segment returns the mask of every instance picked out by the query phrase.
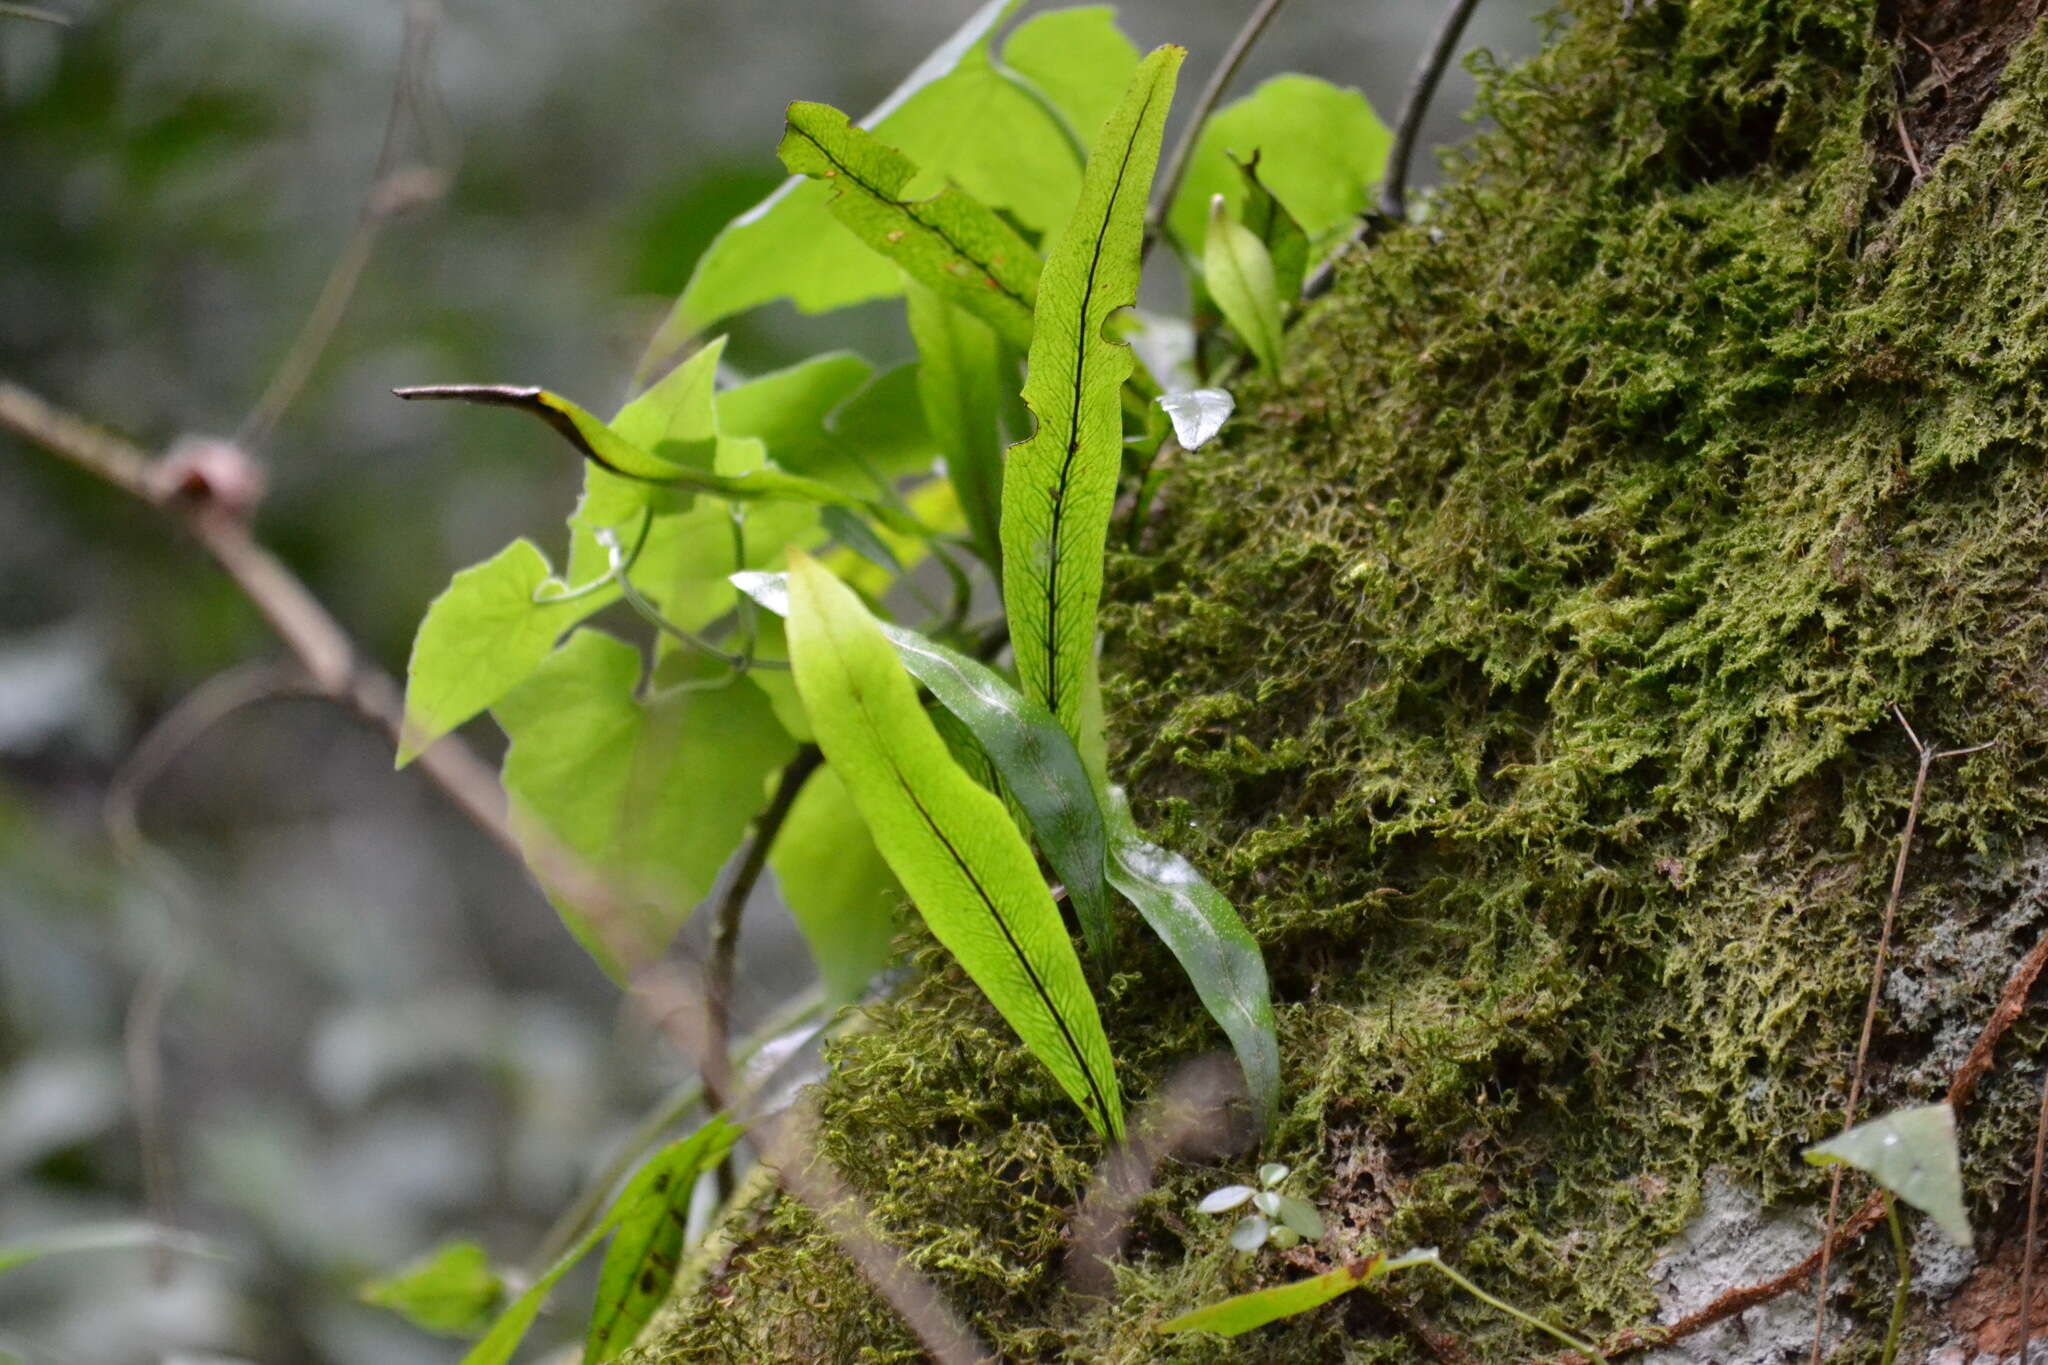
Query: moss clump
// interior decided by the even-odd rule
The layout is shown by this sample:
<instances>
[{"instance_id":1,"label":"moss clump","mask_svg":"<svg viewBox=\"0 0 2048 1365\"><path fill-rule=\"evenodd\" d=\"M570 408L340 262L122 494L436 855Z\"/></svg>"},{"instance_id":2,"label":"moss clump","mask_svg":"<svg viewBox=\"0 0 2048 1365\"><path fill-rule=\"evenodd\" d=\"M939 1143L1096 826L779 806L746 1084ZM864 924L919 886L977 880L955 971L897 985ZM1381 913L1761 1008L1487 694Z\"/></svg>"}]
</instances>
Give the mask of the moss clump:
<instances>
[{"instance_id":1,"label":"moss clump","mask_svg":"<svg viewBox=\"0 0 2048 1365\"><path fill-rule=\"evenodd\" d=\"M1138 1210L1115 1305L1067 1292L1058 1265L1064 1222L1098 1153L1079 1121L958 974L929 959L914 988L841 1052L822 1093L823 1149L873 1204L881 1227L1008 1359L1409 1361L1441 1330L1487 1361L1527 1357L1542 1341L1429 1285L1399 1285L1231 1344L1153 1336L1163 1315L1369 1247L1437 1243L1467 1273L1590 1333L1641 1322L1655 1310L1646 1271L1717 1167L1772 1199L1809 1199L1825 1185L1794 1154L1837 1123L1913 761L1889 705L1945 741L2001 747L1938 769L1925 802L1869 1107L1933 1099L2010 967L2048 917L2048 760L2038 739L2048 688L2048 252L2048 62L2037 42L2019 48L1983 125L1904 198L1890 106L1893 51L1873 5L1800 0L1582 7L1543 59L1487 80L1483 108L1500 126L1472 143L1421 230L1385 238L1299 331L1283 383L1244 393L1228 439L1184 463L1140 552L1116 556L1107 670L1118 771L1147 821L1218 880L1258 933L1277 981L1289 1106L1268 1146L1333 1219L1329 1246L1247 1264L1189 1206L1214 1173L1173 1170ZM782 1203L640 1359L914 1359L916 1350L801 1210ZM1164 955L1132 936L1105 1014L1134 1094L1218 1041ZM1998 1226L2022 1175L2031 1081L2002 1075L1966 1115L1967 1176L1981 1224Z\"/></svg>"}]
</instances>

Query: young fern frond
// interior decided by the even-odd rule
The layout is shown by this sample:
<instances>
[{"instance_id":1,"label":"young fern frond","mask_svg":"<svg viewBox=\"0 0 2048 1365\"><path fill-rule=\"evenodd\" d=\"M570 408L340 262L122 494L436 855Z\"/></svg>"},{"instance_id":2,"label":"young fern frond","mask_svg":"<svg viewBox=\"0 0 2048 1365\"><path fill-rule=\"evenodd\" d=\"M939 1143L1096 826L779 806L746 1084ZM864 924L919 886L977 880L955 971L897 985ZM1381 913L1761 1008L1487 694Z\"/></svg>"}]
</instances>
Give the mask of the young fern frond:
<instances>
[{"instance_id":1,"label":"young fern frond","mask_svg":"<svg viewBox=\"0 0 2048 1365\"><path fill-rule=\"evenodd\" d=\"M1038 424L1033 435L1010 451L1004 479L1002 523L1004 597L1018 669L1028 693L1043 702L1077 743L1092 778L1101 782L1104 768L1094 644L1106 538L1122 456L1122 390L1136 363L1129 346L1107 338L1112 314L1135 303L1147 199L1183 48L1161 46L1141 62L1124 99L1103 127L1091 152L1074 215L1056 238L1041 276L1024 396Z\"/></svg>"}]
</instances>

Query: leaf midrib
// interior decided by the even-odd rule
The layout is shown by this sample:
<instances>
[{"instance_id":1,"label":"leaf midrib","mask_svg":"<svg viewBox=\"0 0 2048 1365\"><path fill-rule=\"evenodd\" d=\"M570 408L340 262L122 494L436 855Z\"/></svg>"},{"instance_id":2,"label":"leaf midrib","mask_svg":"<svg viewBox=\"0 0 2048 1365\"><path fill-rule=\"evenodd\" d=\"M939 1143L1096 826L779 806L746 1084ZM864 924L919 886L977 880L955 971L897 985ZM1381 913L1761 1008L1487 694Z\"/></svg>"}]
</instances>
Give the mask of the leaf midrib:
<instances>
[{"instance_id":1,"label":"leaf midrib","mask_svg":"<svg viewBox=\"0 0 2048 1365\"><path fill-rule=\"evenodd\" d=\"M816 136L793 123L788 125L789 131L812 145L837 173L876 199L899 208L910 221L941 242L956 256L973 264L995 290L1027 311L1032 310L1032 303L1007 286L997 275L993 264L983 262L958 242L943 228L921 216L916 208L943 196L945 189L929 200L919 201L901 199L865 179L850 165L827 148Z\"/></svg>"},{"instance_id":2,"label":"leaf midrib","mask_svg":"<svg viewBox=\"0 0 2048 1365\"><path fill-rule=\"evenodd\" d=\"M1046 586L1046 704L1057 718L1059 714L1059 677L1058 582L1061 559L1060 546L1065 499L1081 436L1081 401L1090 346L1090 315L1106 233L1124 187L1130 159L1137 146L1149 106L1158 93L1156 80L1137 113L1094 243L1082 299L1077 337L1072 402L1069 409L1069 431L1057 481L1051 495L1048 567Z\"/></svg>"},{"instance_id":3,"label":"leaf midrib","mask_svg":"<svg viewBox=\"0 0 2048 1365\"><path fill-rule=\"evenodd\" d=\"M1065 1018L998 907L969 864L931 814L917 794L886 744L877 746L894 780L968 881L998 927L1013 956L1023 968L1036 996L1052 1019L1083 1078L1105 1131L1113 1131L1113 1122L1107 1100L1088 1061ZM847 670L849 695L859 709L869 731L879 737L883 733L860 685L852 679L851 670Z\"/></svg>"}]
</instances>

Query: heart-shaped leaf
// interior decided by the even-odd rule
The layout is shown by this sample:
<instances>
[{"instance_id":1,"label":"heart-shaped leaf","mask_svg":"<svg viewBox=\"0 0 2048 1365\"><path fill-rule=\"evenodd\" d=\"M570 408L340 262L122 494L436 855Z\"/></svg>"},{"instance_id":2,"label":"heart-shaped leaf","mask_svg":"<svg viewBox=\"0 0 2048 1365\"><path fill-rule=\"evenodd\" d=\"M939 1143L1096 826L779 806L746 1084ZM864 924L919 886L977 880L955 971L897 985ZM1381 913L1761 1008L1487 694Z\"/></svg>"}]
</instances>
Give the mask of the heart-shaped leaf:
<instances>
[{"instance_id":1,"label":"heart-shaped leaf","mask_svg":"<svg viewBox=\"0 0 2048 1365\"><path fill-rule=\"evenodd\" d=\"M1841 1163L1863 1171L1902 1200L1925 1213L1957 1246L1970 1247L1972 1235L1964 1200L1953 1109L1944 1103L1895 1111L1849 1129L1836 1137L1806 1148L1804 1158L1814 1165Z\"/></svg>"}]
</instances>

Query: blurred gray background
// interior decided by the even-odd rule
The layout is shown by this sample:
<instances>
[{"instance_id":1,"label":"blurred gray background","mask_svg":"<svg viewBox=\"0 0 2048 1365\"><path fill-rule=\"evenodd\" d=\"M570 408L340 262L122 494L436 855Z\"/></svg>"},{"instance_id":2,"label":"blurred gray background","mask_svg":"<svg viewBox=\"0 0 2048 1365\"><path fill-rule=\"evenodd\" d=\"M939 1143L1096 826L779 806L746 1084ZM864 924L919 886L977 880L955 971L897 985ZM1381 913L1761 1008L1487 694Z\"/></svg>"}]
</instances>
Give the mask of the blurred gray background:
<instances>
[{"instance_id":1,"label":"blurred gray background","mask_svg":"<svg viewBox=\"0 0 2048 1365\"><path fill-rule=\"evenodd\" d=\"M366 732L314 702L275 700L238 711L190 744L143 792L141 825L158 851L142 873L110 852L102 806L132 746L177 700L228 668L279 653L262 624L215 571L150 512L0 435L0 1244L58 1226L144 1213L141 1149L122 1065L123 1016L146 979L171 983L162 1029L167 1214L225 1244L226 1262L180 1260L161 1282L135 1252L63 1258L0 1278L0 1361L453 1361L461 1349L353 1302L354 1286L450 1235L472 1235L517 1264L608 1151L680 1075L521 877ZM307 386L260 447L273 475L259 530L389 669L402 670L414 625L451 574L526 533L555 548L579 478L545 431L392 401L391 385L446 380L543 382L602 410L618 401L637 353L718 225L774 186L782 105L799 97L865 110L976 7L972 0L446 1L426 72L444 115L430 149L455 177L445 197L391 224ZM65 30L0 15L0 372L156 449L183 432L233 433L272 377L356 222L377 159L406 21L402 0L43 0L77 21ZM1389 122L1440 9L1435 0L1291 0L1254 53L1235 89L1285 69L1361 86ZM755 372L837 345L893 360L909 351L894 305L812 319L776 307L735 323L731 360ZM1187 44L1191 93L1251 8L1248 0L1132 0L1119 10L1138 45ZM748 923L746 1009L757 1014L807 972L788 922L765 901ZM1465 43L1511 60L1540 41L1532 0L1487 0ZM1454 69L1431 117L1417 179L1434 178L1432 147L1462 136L1471 80Z\"/></svg>"}]
</instances>

